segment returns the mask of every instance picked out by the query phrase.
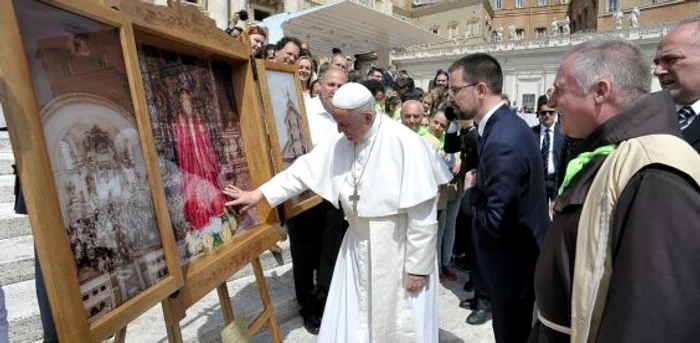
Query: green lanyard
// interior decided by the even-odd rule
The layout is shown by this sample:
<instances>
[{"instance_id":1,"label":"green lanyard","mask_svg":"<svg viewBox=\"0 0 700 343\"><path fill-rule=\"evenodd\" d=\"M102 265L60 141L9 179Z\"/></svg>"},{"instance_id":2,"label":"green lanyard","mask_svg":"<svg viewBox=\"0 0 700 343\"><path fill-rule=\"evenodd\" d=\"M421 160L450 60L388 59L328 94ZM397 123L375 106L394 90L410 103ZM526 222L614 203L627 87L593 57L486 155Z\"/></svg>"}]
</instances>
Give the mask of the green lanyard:
<instances>
[{"instance_id":1,"label":"green lanyard","mask_svg":"<svg viewBox=\"0 0 700 343\"><path fill-rule=\"evenodd\" d=\"M596 157L609 155L615 148L615 145L611 144L611 145L602 146L598 148L591 152L585 152L578 155L577 157L573 159L567 164L565 176L562 184L559 190L559 194L563 193L563 192L569 185L573 179L590 161Z\"/></svg>"}]
</instances>

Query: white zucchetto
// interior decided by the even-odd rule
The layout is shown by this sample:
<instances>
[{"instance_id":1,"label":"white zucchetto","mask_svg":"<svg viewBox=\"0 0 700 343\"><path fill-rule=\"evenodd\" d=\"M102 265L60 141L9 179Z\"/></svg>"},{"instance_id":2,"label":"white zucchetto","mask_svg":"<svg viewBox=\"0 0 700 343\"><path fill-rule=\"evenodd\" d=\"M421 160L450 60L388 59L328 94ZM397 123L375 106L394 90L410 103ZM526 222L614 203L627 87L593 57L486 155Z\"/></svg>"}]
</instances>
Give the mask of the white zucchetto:
<instances>
[{"instance_id":1,"label":"white zucchetto","mask_svg":"<svg viewBox=\"0 0 700 343\"><path fill-rule=\"evenodd\" d=\"M347 110L357 109L373 100L374 98L370 91L364 86L358 83L351 82L353 83L348 83L340 87L335 93L332 99L332 105L337 108Z\"/></svg>"}]
</instances>

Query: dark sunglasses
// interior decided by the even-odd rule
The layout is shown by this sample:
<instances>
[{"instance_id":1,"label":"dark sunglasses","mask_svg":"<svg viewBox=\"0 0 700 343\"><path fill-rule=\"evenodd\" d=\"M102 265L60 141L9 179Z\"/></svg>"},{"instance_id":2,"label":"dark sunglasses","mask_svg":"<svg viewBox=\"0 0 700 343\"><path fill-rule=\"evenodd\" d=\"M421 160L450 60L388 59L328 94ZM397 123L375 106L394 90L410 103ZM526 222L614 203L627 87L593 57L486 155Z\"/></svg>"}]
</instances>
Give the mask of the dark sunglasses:
<instances>
[{"instance_id":1,"label":"dark sunglasses","mask_svg":"<svg viewBox=\"0 0 700 343\"><path fill-rule=\"evenodd\" d=\"M547 115L552 116L557 112L553 110L549 110L551 111L539 111L540 115Z\"/></svg>"}]
</instances>

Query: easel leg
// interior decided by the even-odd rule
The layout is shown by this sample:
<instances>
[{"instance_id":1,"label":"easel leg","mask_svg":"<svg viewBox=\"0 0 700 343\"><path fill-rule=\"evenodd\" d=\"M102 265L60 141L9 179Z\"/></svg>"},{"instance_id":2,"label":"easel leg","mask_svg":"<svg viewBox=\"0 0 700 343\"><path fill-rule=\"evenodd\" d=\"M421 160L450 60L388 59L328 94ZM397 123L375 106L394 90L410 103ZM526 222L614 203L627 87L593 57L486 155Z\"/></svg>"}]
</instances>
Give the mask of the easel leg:
<instances>
[{"instance_id":1,"label":"easel leg","mask_svg":"<svg viewBox=\"0 0 700 343\"><path fill-rule=\"evenodd\" d=\"M181 330L179 324L179 317L175 313L173 305L168 298L161 303L162 305L167 334L168 338L168 342L173 343L183 343Z\"/></svg>"},{"instance_id":2,"label":"easel leg","mask_svg":"<svg viewBox=\"0 0 700 343\"><path fill-rule=\"evenodd\" d=\"M234 316L232 306L228 289L226 283L224 283L217 288L217 292L223 316L224 322L224 326L226 326L233 322Z\"/></svg>"},{"instance_id":3,"label":"easel leg","mask_svg":"<svg viewBox=\"0 0 700 343\"><path fill-rule=\"evenodd\" d=\"M124 327L116 333L114 339L114 343L125 343L125 340L127 329L128 328Z\"/></svg>"},{"instance_id":4,"label":"easel leg","mask_svg":"<svg viewBox=\"0 0 700 343\"><path fill-rule=\"evenodd\" d=\"M261 264L259 257L256 257L252 262L253 267L260 295L263 305L263 311L268 314L268 325L271 339L273 343L281 343L279 330L269 294L266 284Z\"/></svg>"}]
</instances>

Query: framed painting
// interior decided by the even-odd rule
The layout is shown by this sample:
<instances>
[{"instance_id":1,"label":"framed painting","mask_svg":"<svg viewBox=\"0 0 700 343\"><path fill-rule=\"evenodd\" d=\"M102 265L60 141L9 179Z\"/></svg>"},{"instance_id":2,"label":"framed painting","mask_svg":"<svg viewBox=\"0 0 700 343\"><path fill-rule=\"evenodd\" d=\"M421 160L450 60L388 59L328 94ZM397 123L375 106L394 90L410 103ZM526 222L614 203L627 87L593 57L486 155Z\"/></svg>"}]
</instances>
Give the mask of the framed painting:
<instances>
[{"instance_id":1,"label":"framed painting","mask_svg":"<svg viewBox=\"0 0 700 343\"><path fill-rule=\"evenodd\" d=\"M303 99L301 83L295 66L265 61L257 60L256 64L262 96L267 126L270 137L273 164L277 173L284 170L300 156L310 151L312 147L311 138ZM298 196L287 201L282 205L285 219L293 217L319 204L322 200L319 196L308 190Z\"/></svg>"},{"instance_id":2,"label":"framed painting","mask_svg":"<svg viewBox=\"0 0 700 343\"><path fill-rule=\"evenodd\" d=\"M135 52L131 46L133 39L130 23L116 12L91 3L75 1L53 1L49 4L33 0L1 0L0 5L0 91L27 204L37 252L60 339L67 342L99 341L120 330L130 321L183 286L183 277L165 202L158 197L160 181L146 115L140 109L141 100L134 88Z\"/></svg>"},{"instance_id":3,"label":"framed painting","mask_svg":"<svg viewBox=\"0 0 700 343\"><path fill-rule=\"evenodd\" d=\"M268 149L248 46L233 39L206 21L212 21L190 6L164 7L132 1L120 1L121 12L133 14L134 45L139 69L137 92L142 96L153 140L162 186L159 190L166 204L175 239L185 284L171 300L177 303L174 307L186 309L214 289L284 236L278 225L277 211L262 203L254 209L242 213L226 205L227 199L221 190L230 184L254 189L273 176L269 158L261 158L260 152Z\"/></svg>"}]
</instances>

